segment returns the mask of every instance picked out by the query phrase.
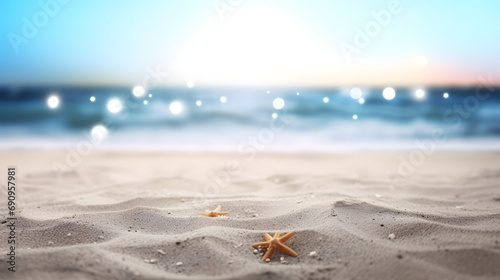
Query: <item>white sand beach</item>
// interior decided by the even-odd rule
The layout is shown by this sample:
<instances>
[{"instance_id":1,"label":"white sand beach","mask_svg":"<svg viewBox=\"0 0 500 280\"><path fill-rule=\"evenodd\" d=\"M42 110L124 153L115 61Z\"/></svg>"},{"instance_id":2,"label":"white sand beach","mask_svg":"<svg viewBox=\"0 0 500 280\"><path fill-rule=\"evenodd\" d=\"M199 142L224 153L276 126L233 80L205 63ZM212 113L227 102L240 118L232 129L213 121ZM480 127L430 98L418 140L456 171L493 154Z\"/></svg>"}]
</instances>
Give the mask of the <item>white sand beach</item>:
<instances>
[{"instance_id":1,"label":"white sand beach","mask_svg":"<svg viewBox=\"0 0 500 280\"><path fill-rule=\"evenodd\" d=\"M236 153L94 151L61 175L53 171L53 162L65 164L67 151L1 151L1 171L12 165L17 167L17 215L16 273L7 271L7 227L0 228L0 279L500 279L500 153L443 152L431 155L406 178L393 185L386 178L387 172L397 172L402 153L257 153L254 158ZM269 262L262 262L260 253L254 253L253 243L264 241L264 233L274 234L278 230L284 233L294 230L298 233L285 243L299 254L296 258L277 251ZM1 222L7 219L6 177L2 175L0 199ZM215 209L219 204L228 216L213 218L201 216L198 212Z\"/></svg>"}]
</instances>

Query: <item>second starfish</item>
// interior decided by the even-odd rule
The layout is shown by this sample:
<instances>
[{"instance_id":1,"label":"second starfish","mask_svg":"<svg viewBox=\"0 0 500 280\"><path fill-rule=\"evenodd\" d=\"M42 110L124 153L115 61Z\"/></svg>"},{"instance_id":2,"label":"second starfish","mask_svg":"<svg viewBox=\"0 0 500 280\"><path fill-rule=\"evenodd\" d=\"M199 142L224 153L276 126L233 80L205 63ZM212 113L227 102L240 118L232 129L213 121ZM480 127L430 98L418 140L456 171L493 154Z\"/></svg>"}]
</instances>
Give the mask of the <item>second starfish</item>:
<instances>
[{"instance_id":1,"label":"second starfish","mask_svg":"<svg viewBox=\"0 0 500 280\"><path fill-rule=\"evenodd\" d=\"M218 205L215 210L212 211L208 210L204 211L206 212L200 212L197 214L209 217L216 217L226 215L230 213L228 212L221 212L221 205Z\"/></svg>"}]
</instances>

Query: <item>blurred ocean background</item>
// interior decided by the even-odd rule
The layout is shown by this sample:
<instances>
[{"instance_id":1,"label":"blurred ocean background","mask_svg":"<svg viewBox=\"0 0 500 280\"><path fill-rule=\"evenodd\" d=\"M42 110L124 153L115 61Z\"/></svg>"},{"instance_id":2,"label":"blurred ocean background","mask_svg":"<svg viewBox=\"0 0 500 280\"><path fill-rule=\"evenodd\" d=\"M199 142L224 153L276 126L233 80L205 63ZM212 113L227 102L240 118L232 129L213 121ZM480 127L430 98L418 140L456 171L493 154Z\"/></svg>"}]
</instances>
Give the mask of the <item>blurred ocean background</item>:
<instances>
[{"instance_id":1,"label":"blurred ocean background","mask_svg":"<svg viewBox=\"0 0 500 280\"><path fill-rule=\"evenodd\" d=\"M382 94L383 88L361 88L363 101L350 96L350 88L327 89L229 88L204 88L152 89L139 99L133 95L130 88L120 87L45 87L26 87L22 88L6 87L0 89L0 149L21 148L71 149L80 142L96 137L96 128L105 129L106 133L98 134L99 142L94 144L97 149L181 150L243 150L247 149L279 151L405 150L418 148L416 142L430 140L436 128L444 134L446 139L435 147L441 150L500 150L500 98L497 93L500 89L496 89L485 101L475 97L476 88L426 88L423 98L415 97L415 88L395 88L396 96L391 100L385 100ZM113 114L108 107L111 99L121 100L121 111ZM59 102L56 108L48 107L48 97L56 95ZM469 106L462 115L456 111L457 106Z\"/></svg>"}]
</instances>

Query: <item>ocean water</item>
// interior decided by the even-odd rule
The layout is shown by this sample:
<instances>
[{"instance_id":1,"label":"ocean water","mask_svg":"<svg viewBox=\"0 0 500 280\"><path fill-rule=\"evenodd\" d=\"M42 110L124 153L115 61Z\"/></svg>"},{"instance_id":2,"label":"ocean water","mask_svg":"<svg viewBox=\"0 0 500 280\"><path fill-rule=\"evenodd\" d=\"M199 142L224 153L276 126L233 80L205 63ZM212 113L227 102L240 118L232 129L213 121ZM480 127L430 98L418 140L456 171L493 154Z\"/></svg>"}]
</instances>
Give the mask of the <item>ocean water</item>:
<instances>
[{"instance_id":1,"label":"ocean water","mask_svg":"<svg viewBox=\"0 0 500 280\"><path fill-rule=\"evenodd\" d=\"M289 88L192 88L150 89L144 97L137 98L132 95L131 88L119 87L87 87L77 88L53 87L9 88L0 88L0 149L22 148L70 148L87 141L96 149L229 150L339 151L348 150L401 150L418 148L423 142L442 150L500 150L500 88L424 88L426 94L421 100L415 97L415 88L396 88L396 97L391 100L385 100L382 94L383 88L362 88L364 103L350 97L349 88L327 89ZM117 113L111 113L108 109L108 102L114 98L120 99L123 109ZM53 92L59 97L59 106L54 109L48 108L47 99ZM172 102L179 102L183 108L180 113L170 111ZM277 97L284 100L284 107L278 110L272 104ZM92 130L99 125L107 130ZM226 97L226 103L221 102L221 96ZM449 94L448 98L442 97L445 92ZM197 106L196 101L202 101L201 106ZM96 101L89 101L93 95Z\"/></svg>"}]
</instances>

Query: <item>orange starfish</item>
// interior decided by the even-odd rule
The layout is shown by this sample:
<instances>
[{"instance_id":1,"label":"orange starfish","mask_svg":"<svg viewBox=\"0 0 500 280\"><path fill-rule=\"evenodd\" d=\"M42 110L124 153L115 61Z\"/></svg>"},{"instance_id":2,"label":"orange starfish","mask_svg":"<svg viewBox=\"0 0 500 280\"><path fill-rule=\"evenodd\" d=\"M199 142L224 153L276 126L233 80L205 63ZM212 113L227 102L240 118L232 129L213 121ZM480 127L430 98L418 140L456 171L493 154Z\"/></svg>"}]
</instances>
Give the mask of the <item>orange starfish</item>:
<instances>
[{"instance_id":1,"label":"orange starfish","mask_svg":"<svg viewBox=\"0 0 500 280\"><path fill-rule=\"evenodd\" d=\"M221 212L221 207L219 204L216 209L212 211L206 210L206 212L200 212L197 214L209 217L217 217L222 215L226 215L230 213L228 212Z\"/></svg>"},{"instance_id":2,"label":"orange starfish","mask_svg":"<svg viewBox=\"0 0 500 280\"><path fill-rule=\"evenodd\" d=\"M264 262L267 258L271 258L274 253L276 249L286 254L296 257L298 254L293 250L287 246L283 244L285 242L293 236L297 232L293 231L288 233L280 238L280 231L277 231L273 238L267 233L264 234L265 242L256 243L251 246L255 247L268 248L262 259Z\"/></svg>"}]
</instances>

